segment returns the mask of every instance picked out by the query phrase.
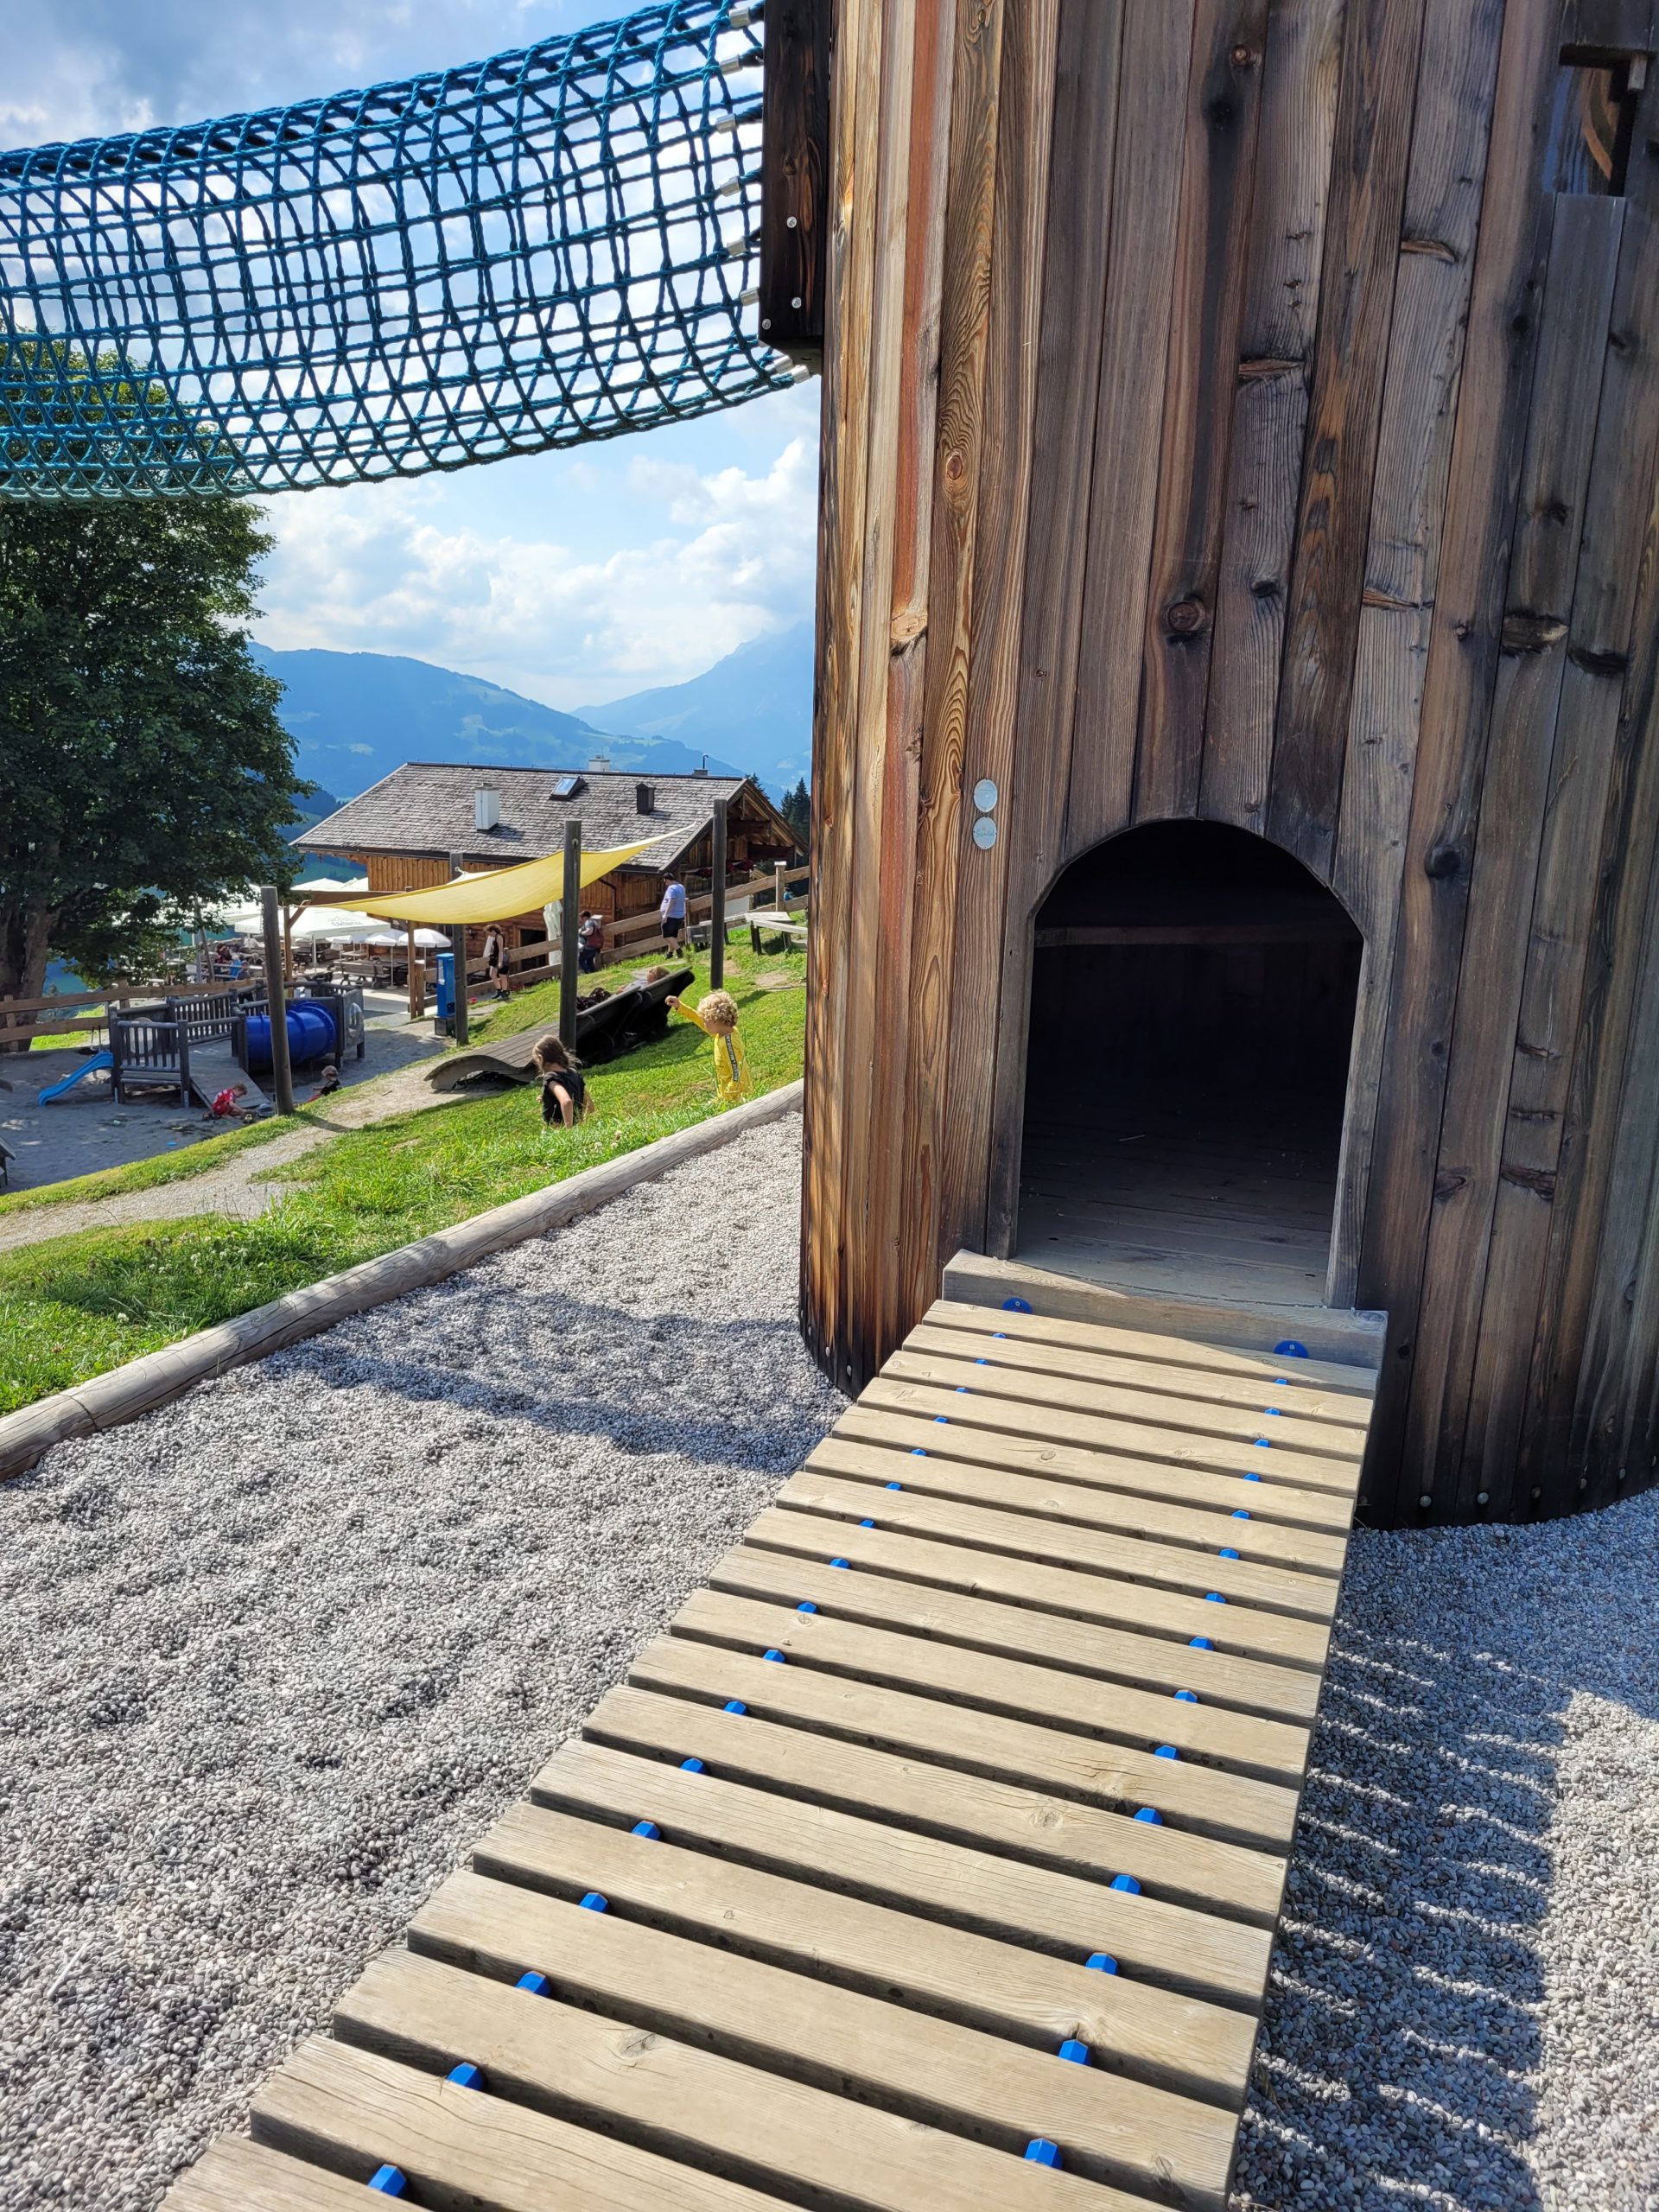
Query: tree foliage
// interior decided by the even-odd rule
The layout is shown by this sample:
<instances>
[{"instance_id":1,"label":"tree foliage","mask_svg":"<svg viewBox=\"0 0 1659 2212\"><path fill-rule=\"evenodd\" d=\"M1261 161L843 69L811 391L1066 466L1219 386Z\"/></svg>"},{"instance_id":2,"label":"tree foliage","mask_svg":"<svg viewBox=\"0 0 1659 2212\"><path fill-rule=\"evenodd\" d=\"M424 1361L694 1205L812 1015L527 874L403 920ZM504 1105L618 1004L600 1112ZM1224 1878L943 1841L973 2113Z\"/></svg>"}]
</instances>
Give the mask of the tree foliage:
<instances>
[{"instance_id":1,"label":"tree foliage","mask_svg":"<svg viewBox=\"0 0 1659 2212\"><path fill-rule=\"evenodd\" d=\"M283 834L308 785L295 777L291 741L276 715L282 686L256 665L246 648L257 563L270 544L256 511L240 499L197 497L186 500L0 504L0 995L38 996L48 957L60 957L95 980L142 969L157 944L212 901L254 880L287 880L294 863Z\"/></svg>"},{"instance_id":2,"label":"tree foliage","mask_svg":"<svg viewBox=\"0 0 1659 2212\"><path fill-rule=\"evenodd\" d=\"M784 798L780 810L784 818L790 826L804 855L810 851L811 820L810 796L805 779L802 778Z\"/></svg>"}]
</instances>

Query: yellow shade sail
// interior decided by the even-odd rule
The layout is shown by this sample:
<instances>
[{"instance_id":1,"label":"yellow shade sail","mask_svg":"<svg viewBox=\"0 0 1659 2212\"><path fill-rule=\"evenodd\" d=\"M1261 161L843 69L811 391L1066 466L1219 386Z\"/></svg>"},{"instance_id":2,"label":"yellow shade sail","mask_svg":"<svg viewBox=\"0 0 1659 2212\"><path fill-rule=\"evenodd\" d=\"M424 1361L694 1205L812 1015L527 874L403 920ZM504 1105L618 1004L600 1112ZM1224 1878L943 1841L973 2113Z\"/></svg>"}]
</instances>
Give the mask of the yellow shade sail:
<instances>
[{"instance_id":1,"label":"yellow shade sail","mask_svg":"<svg viewBox=\"0 0 1659 2212\"><path fill-rule=\"evenodd\" d=\"M563 856L559 854L515 867L468 875L435 887L358 899L354 903L359 912L385 919L438 925L482 925L533 912L561 900L563 891ZM582 851L581 887L585 887L666 837L659 837L622 848Z\"/></svg>"}]
</instances>

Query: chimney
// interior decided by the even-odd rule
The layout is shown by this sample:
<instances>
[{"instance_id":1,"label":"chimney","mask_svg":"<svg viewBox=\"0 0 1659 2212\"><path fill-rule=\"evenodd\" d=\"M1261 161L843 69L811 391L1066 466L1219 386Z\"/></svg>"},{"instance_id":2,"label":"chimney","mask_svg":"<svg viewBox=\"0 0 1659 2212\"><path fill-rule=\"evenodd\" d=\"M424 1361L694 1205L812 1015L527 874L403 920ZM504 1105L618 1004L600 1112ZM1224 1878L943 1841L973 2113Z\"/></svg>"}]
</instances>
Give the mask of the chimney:
<instances>
[{"instance_id":1,"label":"chimney","mask_svg":"<svg viewBox=\"0 0 1659 2212\"><path fill-rule=\"evenodd\" d=\"M636 810L639 814L649 816L654 811L654 787L650 784L640 782L636 784Z\"/></svg>"},{"instance_id":2,"label":"chimney","mask_svg":"<svg viewBox=\"0 0 1659 2212\"><path fill-rule=\"evenodd\" d=\"M602 753L598 753L592 757L588 764L589 771L596 772L609 772L612 765L609 756Z\"/></svg>"},{"instance_id":3,"label":"chimney","mask_svg":"<svg viewBox=\"0 0 1659 2212\"><path fill-rule=\"evenodd\" d=\"M476 830L481 833L492 831L499 825L500 819L500 793L496 788L484 787L474 790L474 823Z\"/></svg>"}]
</instances>

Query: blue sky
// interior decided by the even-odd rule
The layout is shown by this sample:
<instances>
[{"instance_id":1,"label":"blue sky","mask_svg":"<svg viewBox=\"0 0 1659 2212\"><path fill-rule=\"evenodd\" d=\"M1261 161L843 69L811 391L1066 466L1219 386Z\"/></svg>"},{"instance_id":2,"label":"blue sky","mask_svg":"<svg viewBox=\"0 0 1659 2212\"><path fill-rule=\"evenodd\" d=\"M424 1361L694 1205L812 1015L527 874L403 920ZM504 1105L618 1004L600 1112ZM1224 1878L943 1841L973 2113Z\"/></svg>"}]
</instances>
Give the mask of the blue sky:
<instances>
[{"instance_id":1,"label":"blue sky","mask_svg":"<svg viewBox=\"0 0 1659 2212\"><path fill-rule=\"evenodd\" d=\"M818 385L815 381L711 418L566 453L517 458L450 476L274 498L264 504L278 543L268 569L257 633L267 645L402 652L476 674L556 706L573 708L694 675L739 644L811 612ZM199 119L461 63L626 12L620 0L15 0L0 10L0 143L9 147Z\"/></svg>"}]
</instances>

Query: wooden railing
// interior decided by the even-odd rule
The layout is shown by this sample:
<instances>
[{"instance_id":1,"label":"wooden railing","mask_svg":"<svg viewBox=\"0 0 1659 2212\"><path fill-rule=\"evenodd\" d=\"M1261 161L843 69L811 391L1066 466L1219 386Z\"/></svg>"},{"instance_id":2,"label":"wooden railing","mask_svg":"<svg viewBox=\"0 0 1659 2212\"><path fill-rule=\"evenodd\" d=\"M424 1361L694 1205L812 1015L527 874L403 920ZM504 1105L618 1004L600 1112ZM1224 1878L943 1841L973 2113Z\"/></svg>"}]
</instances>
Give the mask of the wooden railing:
<instances>
[{"instance_id":1,"label":"wooden railing","mask_svg":"<svg viewBox=\"0 0 1659 2212\"><path fill-rule=\"evenodd\" d=\"M225 992L232 987L220 978L200 984L156 983L132 984L74 993L55 993L44 997L0 999L0 1052L25 1050L36 1036L88 1038L105 1033L111 1015L123 1015L133 1004L165 1000L175 1001ZM57 1019L67 1008L84 1008L89 1011Z\"/></svg>"}]
</instances>

